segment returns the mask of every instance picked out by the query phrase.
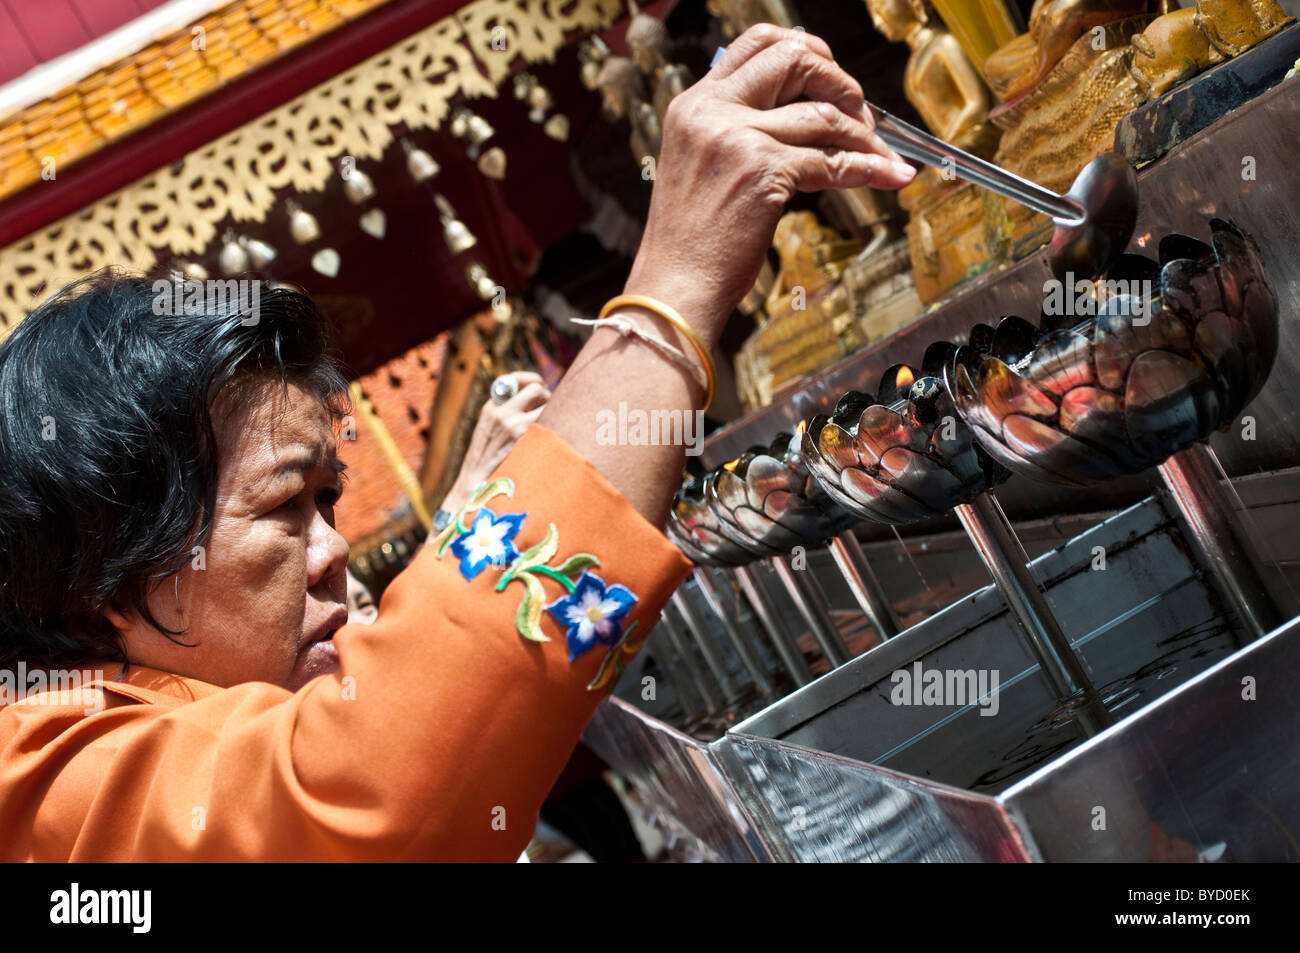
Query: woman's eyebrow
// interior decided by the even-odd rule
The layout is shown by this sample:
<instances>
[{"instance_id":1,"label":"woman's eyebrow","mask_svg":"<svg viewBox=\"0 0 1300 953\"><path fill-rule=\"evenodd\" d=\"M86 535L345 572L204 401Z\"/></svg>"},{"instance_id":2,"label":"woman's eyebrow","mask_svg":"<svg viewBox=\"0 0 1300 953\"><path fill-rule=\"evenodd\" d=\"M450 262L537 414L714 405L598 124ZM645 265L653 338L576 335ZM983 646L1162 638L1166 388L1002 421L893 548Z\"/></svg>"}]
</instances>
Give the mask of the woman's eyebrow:
<instances>
[{"instance_id":1,"label":"woman's eyebrow","mask_svg":"<svg viewBox=\"0 0 1300 953\"><path fill-rule=\"evenodd\" d=\"M305 474L322 466L327 466L335 477L340 477L346 472L347 466L335 453L331 452L327 459L322 459L324 455L319 451L302 449L294 452L280 460L274 471L275 477L291 473L300 473Z\"/></svg>"}]
</instances>

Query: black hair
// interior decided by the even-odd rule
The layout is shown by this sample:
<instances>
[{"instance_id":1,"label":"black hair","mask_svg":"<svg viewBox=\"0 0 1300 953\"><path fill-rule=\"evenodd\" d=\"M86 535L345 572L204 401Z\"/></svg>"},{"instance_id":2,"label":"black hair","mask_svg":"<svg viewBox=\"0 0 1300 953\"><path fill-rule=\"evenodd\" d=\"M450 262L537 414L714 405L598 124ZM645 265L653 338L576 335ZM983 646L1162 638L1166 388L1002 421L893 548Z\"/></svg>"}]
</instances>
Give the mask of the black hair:
<instances>
[{"instance_id":1,"label":"black hair","mask_svg":"<svg viewBox=\"0 0 1300 953\"><path fill-rule=\"evenodd\" d=\"M217 446L211 411L215 399L232 381L248 372L274 372L286 389L291 380L318 396L335 420L348 412L346 382L329 351L328 324L307 295L254 282L184 282L178 277L135 277L106 270L65 288L41 304L0 345L0 666L17 663L54 668L92 660L127 661L116 630L102 614L117 599L170 638L181 634L159 624L146 603L150 591L183 568L210 534L217 479Z\"/></svg>"}]
</instances>

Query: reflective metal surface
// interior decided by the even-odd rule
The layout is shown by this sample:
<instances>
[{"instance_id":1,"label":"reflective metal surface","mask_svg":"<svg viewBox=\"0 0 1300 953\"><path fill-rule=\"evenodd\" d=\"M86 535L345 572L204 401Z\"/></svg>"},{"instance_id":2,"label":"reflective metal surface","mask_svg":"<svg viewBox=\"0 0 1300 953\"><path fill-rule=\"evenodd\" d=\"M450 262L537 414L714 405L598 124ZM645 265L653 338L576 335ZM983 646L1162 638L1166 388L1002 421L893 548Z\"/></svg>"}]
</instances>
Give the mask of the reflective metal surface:
<instances>
[{"instance_id":1,"label":"reflective metal surface","mask_svg":"<svg viewBox=\"0 0 1300 953\"><path fill-rule=\"evenodd\" d=\"M1298 609L1281 587L1268 585L1260 556L1235 513L1235 507L1222 487L1209 455L1203 446L1197 445L1172 456L1160 466L1160 472L1183 519L1193 544L1202 557L1225 602L1231 609L1249 638L1258 638L1275 628Z\"/></svg>"},{"instance_id":2,"label":"reflective metal surface","mask_svg":"<svg viewBox=\"0 0 1300 953\"><path fill-rule=\"evenodd\" d=\"M1111 721L1081 661L1075 653L1017 548L1012 532L987 492L957 508L958 516L1007 603L1045 677L1058 699L1079 699L1077 717L1086 734L1095 734Z\"/></svg>"},{"instance_id":3,"label":"reflective metal surface","mask_svg":"<svg viewBox=\"0 0 1300 953\"><path fill-rule=\"evenodd\" d=\"M1031 831L1035 859L1050 861L1078 859L1120 861L1216 859L1222 861L1300 861L1300 753L1294 741L1300 737L1300 706L1295 705L1293 688L1300 675L1300 620L1295 620L1186 682L1127 719L1002 793L1000 798L1021 826Z\"/></svg>"},{"instance_id":4,"label":"reflective metal surface","mask_svg":"<svg viewBox=\"0 0 1300 953\"><path fill-rule=\"evenodd\" d=\"M1048 310L1066 309L1067 316L1044 316L1041 328L1008 316L981 342L975 332L945 367L945 380L958 411L974 430L977 441L1002 465L1033 480L1084 485L1144 470L1230 424L1261 388L1273 364L1277 346L1277 304L1251 239L1229 222L1211 220L1211 246L1178 233L1166 235L1159 243L1160 263L1138 255L1123 255L1105 277L1117 292L1099 304L1067 282ZM1076 325L1079 301L1100 313Z\"/></svg>"},{"instance_id":5,"label":"reflective metal surface","mask_svg":"<svg viewBox=\"0 0 1300 953\"><path fill-rule=\"evenodd\" d=\"M830 417L818 415L810 419L801 444L804 459L816 480L842 507L864 519L890 523L907 523L944 513L1009 476L973 443L971 431L959 420L939 377L934 374L953 350L936 345L928 350L926 364L935 367L930 374L900 364L890 368L881 379L876 396L853 390L841 397Z\"/></svg>"},{"instance_id":6,"label":"reflective metal surface","mask_svg":"<svg viewBox=\"0 0 1300 953\"><path fill-rule=\"evenodd\" d=\"M603 756L610 765L635 782L644 800L657 807L700 840L708 860L736 862L773 859L727 778L717 768L706 746L614 697L600 706L584 733L584 741Z\"/></svg>"},{"instance_id":7,"label":"reflective metal surface","mask_svg":"<svg viewBox=\"0 0 1300 953\"><path fill-rule=\"evenodd\" d=\"M1055 227L1048 253L1054 271L1059 275L1071 270L1092 274L1103 270L1128 243L1137 217L1138 199L1137 176L1127 159L1116 151L1095 158L1080 171L1064 197L960 149L869 104L875 118L877 134L901 155L943 170L1020 203L1054 220Z\"/></svg>"},{"instance_id":8,"label":"reflective metal surface","mask_svg":"<svg viewBox=\"0 0 1300 953\"><path fill-rule=\"evenodd\" d=\"M1300 455L1300 322L1286 317L1300 314L1300 272L1294 257L1295 236L1300 234L1300 177L1282 172L1294 166L1295 129L1300 128L1300 100L1291 81L1250 101L1139 173L1142 203L1130 250L1150 253L1158 243L1158 237L1171 231L1203 235L1208 220L1215 217L1240 223L1256 239L1264 272L1270 276L1281 316L1276 362L1266 385L1251 404L1250 414L1267 426L1267 435L1244 441L1238 433L1212 434L1210 442L1230 476L1294 466ZM777 402L750 415L706 441L704 461L710 467L738 455L745 447L818 414L829 414L842 393L878 378L900 354L920 354L934 339L962 340L973 325L997 314L1040 314L1047 280L1052 277L1045 252L967 283L953 300L894 335L849 358L817 378L778 396ZM1015 519L1085 511L1135 502L1152 491L1152 479L1129 478L1084 492L1065 486L1012 481L998 494L1004 506ZM1244 174L1243 150L1247 151L1259 174Z\"/></svg>"}]
</instances>

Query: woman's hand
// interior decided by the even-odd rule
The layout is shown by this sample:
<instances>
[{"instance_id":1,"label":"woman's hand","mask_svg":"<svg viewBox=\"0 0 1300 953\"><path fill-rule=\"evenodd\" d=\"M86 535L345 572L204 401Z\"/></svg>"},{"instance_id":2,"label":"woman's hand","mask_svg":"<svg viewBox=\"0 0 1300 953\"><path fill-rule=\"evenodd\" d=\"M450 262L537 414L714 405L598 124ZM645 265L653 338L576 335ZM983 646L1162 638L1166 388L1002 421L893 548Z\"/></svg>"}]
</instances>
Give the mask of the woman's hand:
<instances>
[{"instance_id":1,"label":"woman's hand","mask_svg":"<svg viewBox=\"0 0 1300 953\"><path fill-rule=\"evenodd\" d=\"M896 190L911 181L914 171L877 136L859 84L834 63L827 43L805 32L759 24L737 38L718 65L672 103L668 111L647 226L626 292L653 296L677 309L712 344L734 307L755 282L778 219L795 192L868 186Z\"/></svg>"},{"instance_id":2,"label":"woman's hand","mask_svg":"<svg viewBox=\"0 0 1300 953\"><path fill-rule=\"evenodd\" d=\"M456 480L440 508L455 514L478 486L484 482L505 458L530 425L537 420L551 394L541 376L531 372L510 372L519 384L518 394L499 405L490 399L484 403Z\"/></svg>"},{"instance_id":3,"label":"woman's hand","mask_svg":"<svg viewBox=\"0 0 1300 953\"><path fill-rule=\"evenodd\" d=\"M784 205L797 191L865 186L892 190L910 182L914 172L878 139L859 85L834 63L826 43L808 34L760 24L734 41L723 60L693 87L675 99L669 109L646 229L625 292L654 297L678 311L712 347L735 306L754 284ZM641 344L606 332L592 336L566 374L540 421L584 455L651 524L662 527L685 460L683 447L606 445L595 422L621 404L642 410L698 409L705 393L693 374ZM650 310L619 308L691 356L691 341Z\"/></svg>"}]
</instances>

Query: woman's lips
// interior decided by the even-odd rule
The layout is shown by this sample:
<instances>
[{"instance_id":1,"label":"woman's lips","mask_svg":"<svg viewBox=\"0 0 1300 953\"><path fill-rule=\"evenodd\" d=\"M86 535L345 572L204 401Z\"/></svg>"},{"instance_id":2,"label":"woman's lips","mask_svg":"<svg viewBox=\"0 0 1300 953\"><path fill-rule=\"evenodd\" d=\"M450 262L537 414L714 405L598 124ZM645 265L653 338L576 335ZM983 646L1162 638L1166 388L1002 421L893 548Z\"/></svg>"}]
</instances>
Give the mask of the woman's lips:
<instances>
[{"instance_id":1,"label":"woman's lips","mask_svg":"<svg viewBox=\"0 0 1300 953\"><path fill-rule=\"evenodd\" d=\"M328 641L332 639L335 632L348 622L348 612L345 606L337 607L319 631L317 635L310 640L312 644Z\"/></svg>"}]
</instances>

